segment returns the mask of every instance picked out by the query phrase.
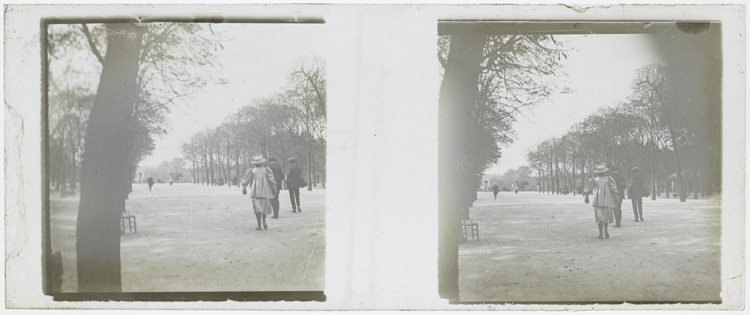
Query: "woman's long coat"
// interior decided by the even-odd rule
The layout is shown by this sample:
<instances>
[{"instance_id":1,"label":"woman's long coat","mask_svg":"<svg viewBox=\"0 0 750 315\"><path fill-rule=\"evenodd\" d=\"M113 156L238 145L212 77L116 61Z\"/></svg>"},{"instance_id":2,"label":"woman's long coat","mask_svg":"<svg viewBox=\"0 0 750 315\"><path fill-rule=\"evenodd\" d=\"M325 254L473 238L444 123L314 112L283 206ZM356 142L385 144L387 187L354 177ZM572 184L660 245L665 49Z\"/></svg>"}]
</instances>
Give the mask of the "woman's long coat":
<instances>
[{"instance_id":1,"label":"woman's long coat","mask_svg":"<svg viewBox=\"0 0 750 315\"><path fill-rule=\"evenodd\" d=\"M594 184L592 206L595 207L606 207L615 208L617 205L618 198L618 193L614 179L610 176L599 176L594 179Z\"/></svg>"},{"instance_id":2,"label":"woman's long coat","mask_svg":"<svg viewBox=\"0 0 750 315\"><path fill-rule=\"evenodd\" d=\"M272 170L268 167L260 166L262 167L256 167L248 170L242 179L243 186L250 186L249 194L251 198L265 198L272 199L276 194L276 184Z\"/></svg>"}]
</instances>

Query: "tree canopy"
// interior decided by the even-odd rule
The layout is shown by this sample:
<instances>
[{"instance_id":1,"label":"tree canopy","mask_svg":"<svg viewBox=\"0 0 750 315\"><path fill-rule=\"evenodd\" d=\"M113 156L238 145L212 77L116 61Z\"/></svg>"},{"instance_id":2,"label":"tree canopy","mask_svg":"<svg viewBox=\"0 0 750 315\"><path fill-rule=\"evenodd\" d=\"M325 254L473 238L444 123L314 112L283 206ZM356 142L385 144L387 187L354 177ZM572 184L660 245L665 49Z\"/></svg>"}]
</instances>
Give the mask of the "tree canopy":
<instances>
[{"instance_id":1,"label":"tree canopy","mask_svg":"<svg viewBox=\"0 0 750 315\"><path fill-rule=\"evenodd\" d=\"M166 116L179 101L203 88L207 78L200 73L217 65L214 52L222 47L222 37L207 24L183 23L143 23L144 32L139 57L137 100L134 112L134 124L130 126L129 153L134 165L153 152L155 137L162 137L169 128ZM69 189L75 189L79 180L77 174L80 167L80 155L83 149L86 126L107 50L107 33L111 28L104 24L53 24L48 26L47 38L48 66L48 86L50 141L50 155L57 157L51 168L52 183L59 189L67 181Z\"/></svg>"},{"instance_id":2,"label":"tree canopy","mask_svg":"<svg viewBox=\"0 0 750 315\"><path fill-rule=\"evenodd\" d=\"M688 122L695 121L690 116L699 111L693 107L703 107L707 105L680 105L670 104L671 83L669 79L667 66L657 63L649 63L638 69L636 77L632 83L632 94L615 107L605 107L583 119L562 136L545 140L527 154L529 165L536 170L540 180L541 190L556 193L580 191L595 165L600 164L622 166L622 171L627 177L632 167L651 172L647 180L654 198L662 193L669 197L671 192L684 201L689 187L696 197L700 193L704 195L716 192L709 185L709 174L700 171L708 153L700 149L706 145L700 139L706 139L710 128L702 123L698 128Z\"/></svg>"},{"instance_id":3,"label":"tree canopy","mask_svg":"<svg viewBox=\"0 0 750 315\"><path fill-rule=\"evenodd\" d=\"M464 108L472 120L470 125L475 144L470 155L475 157L474 172L481 173L499 160L502 154L501 148L512 143L515 136L513 126L518 116L523 114L525 109L529 109L548 99L551 94L558 89L557 78L563 74L559 61L567 56L564 44L551 35L503 35L499 36L484 36L477 89L476 101L466 101ZM445 71L450 51L451 36L441 36L438 41L438 58Z\"/></svg>"},{"instance_id":4,"label":"tree canopy","mask_svg":"<svg viewBox=\"0 0 750 315\"><path fill-rule=\"evenodd\" d=\"M192 162L193 182L211 185L239 185L238 180L246 168L250 167L253 156L276 157L284 169L288 158L295 158L299 164L307 169L307 176L312 187L318 183L325 187L326 80L324 63L319 59L298 61L290 73L287 86L281 91L269 96L248 101L247 105L227 117L221 125L198 132L182 148L186 160Z\"/></svg>"},{"instance_id":5,"label":"tree canopy","mask_svg":"<svg viewBox=\"0 0 750 315\"><path fill-rule=\"evenodd\" d=\"M125 200L131 190L136 164L153 150L153 137L166 131L166 114L175 101L200 89L206 84L199 72L200 67L212 67L213 48L221 43L219 37L206 35L213 32L209 25L185 23L120 23L95 25L77 24L49 24L47 30L49 130L49 153L51 157L50 180L63 194L76 189L76 184L80 182L80 198L76 230L76 241L78 288L80 292L121 292L119 218L125 210Z\"/></svg>"}]
</instances>

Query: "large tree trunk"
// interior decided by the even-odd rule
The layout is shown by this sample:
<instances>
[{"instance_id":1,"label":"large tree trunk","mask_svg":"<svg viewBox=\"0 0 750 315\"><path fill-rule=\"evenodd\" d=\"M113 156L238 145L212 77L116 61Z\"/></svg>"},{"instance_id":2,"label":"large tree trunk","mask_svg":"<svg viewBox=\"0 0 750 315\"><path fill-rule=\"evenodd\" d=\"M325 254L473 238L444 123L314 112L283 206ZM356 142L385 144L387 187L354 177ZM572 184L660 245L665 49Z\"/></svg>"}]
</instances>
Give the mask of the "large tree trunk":
<instances>
[{"instance_id":1,"label":"large tree trunk","mask_svg":"<svg viewBox=\"0 0 750 315\"><path fill-rule=\"evenodd\" d=\"M651 165L652 173L651 171L652 189L651 200L656 200L656 194L657 196L656 189L656 183L657 179L656 172L656 164L655 149L652 149L651 156L652 161Z\"/></svg>"},{"instance_id":2,"label":"large tree trunk","mask_svg":"<svg viewBox=\"0 0 750 315\"><path fill-rule=\"evenodd\" d=\"M699 197L698 198L699 185L698 174L694 174L693 177L694 180L693 181L694 198L696 201Z\"/></svg>"},{"instance_id":3,"label":"large tree trunk","mask_svg":"<svg viewBox=\"0 0 750 315\"><path fill-rule=\"evenodd\" d=\"M675 158L675 165L678 183L678 188L677 186L679 197L680 202L686 202L685 182L683 177L682 168L681 158L678 150L677 139L676 133L671 125L669 125L668 128L670 136L672 140L673 151Z\"/></svg>"},{"instance_id":4,"label":"large tree trunk","mask_svg":"<svg viewBox=\"0 0 750 315\"><path fill-rule=\"evenodd\" d=\"M586 162L584 158L581 158L580 163L581 161L581 178L582 188L581 193L583 193L583 190L587 184L587 182L585 172L585 162Z\"/></svg>"},{"instance_id":5,"label":"large tree trunk","mask_svg":"<svg viewBox=\"0 0 750 315\"><path fill-rule=\"evenodd\" d=\"M193 153L192 158L192 166L193 182L194 186L196 184L198 179L197 178L196 159L195 161L196 157Z\"/></svg>"},{"instance_id":6,"label":"large tree trunk","mask_svg":"<svg viewBox=\"0 0 750 315\"><path fill-rule=\"evenodd\" d=\"M208 154L209 162L209 185L213 186L215 183L214 163L213 152L211 151L210 150Z\"/></svg>"},{"instance_id":7,"label":"large tree trunk","mask_svg":"<svg viewBox=\"0 0 750 315\"><path fill-rule=\"evenodd\" d=\"M307 157L308 166L307 168L308 174L307 179L309 183L308 182L307 190L311 192L313 184L312 173L312 162L311 141L311 136L308 137L307 150L308 148Z\"/></svg>"},{"instance_id":8,"label":"large tree trunk","mask_svg":"<svg viewBox=\"0 0 750 315\"><path fill-rule=\"evenodd\" d=\"M571 187L570 174L571 174L569 161L566 156L564 161L563 164L563 178L564 182L563 187L563 191L565 192L565 196L571 192Z\"/></svg>"},{"instance_id":9,"label":"large tree trunk","mask_svg":"<svg viewBox=\"0 0 750 315\"><path fill-rule=\"evenodd\" d=\"M206 153L204 149L203 154L204 169L205 171L204 183L207 187L209 184L209 175L208 158L206 155Z\"/></svg>"},{"instance_id":10,"label":"large tree trunk","mask_svg":"<svg viewBox=\"0 0 750 315\"><path fill-rule=\"evenodd\" d=\"M135 173L134 166L132 160L128 159L127 166L126 165L127 174L124 174L123 179L124 190L123 191L124 197L127 201L129 195L132 191L132 184L134 176L132 175Z\"/></svg>"},{"instance_id":11,"label":"large tree trunk","mask_svg":"<svg viewBox=\"0 0 750 315\"><path fill-rule=\"evenodd\" d=\"M666 196L668 199L670 195L670 194L672 191L672 182L669 177L670 174L666 165L664 165L665 190Z\"/></svg>"},{"instance_id":12,"label":"large tree trunk","mask_svg":"<svg viewBox=\"0 0 750 315\"><path fill-rule=\"evenodd\" d=\"M542 181L544 177L544 173L542 173L542 168L538 166L536 170L538 174L537 176L538 178L536 182L539 187L539 192L541 195L543 187Z\"/></svg>"},{"instance_id":13,"label":"large tree trunk","mask_svg":"<svg viewBox=\"0 0 750 315\"><path fill-rule=\"evenodd\" d=\"M559 162L556 158L555 163L555 194L560 194L561 190L560 181L561 174Z\"/></svg>"},{"instance_id":14,"label":"large tree trunk","mask_svg":"<svg viewBox=\"0 0 750 315\"><path fill-rule=\"evenodd\" d=\"M458 245L462 238L461 229L461 210L470 203L466 189L474 185L474 167L465 164L465 156L470 150L472 136L470 132L470 115L466 114L475 108L478 91L478 83L484 40L484 36L470 35L454 35L451 39L449 54L440 91L438 127L439 136L438 147L438 169L440 169L438 182L439 210L439 255L438 259L439 291L440 297L458 301Z\"/></svg>"},{"instance_id":15,"label":"large tree trunk","mask_svg":"<svg viewBox=\"0 0 750 315\"><path fill-rule=\"evenodd\" d=\"M67 162L65 148L65 133L63 130L62 134L62 138L60 142L60 177L59 179L61 184L60 187L61 197L65 197L66 184L66 180Z\"/></svg>"},{"instance_id":16,"label":"large tree trunk","mask_svg":"<svg viewBox=\"0 0 750 315\"><path fill-rule=\"evenodd\" d=\"M321 141L322 152L321 177L321 184L323 189L327 188L326 187L326 179L327 181L326 174L326 152L327 144L324 138Z\"/></svg>"},{"instance_id":17,"label":"large tree trunk","mask_svg":"<svg viewBox=\"0 0 750 315\"><path fill-rule=\"evenodd\" d=\"M221 154L220 150L217 150L216 158L217 164L218 182L219 186L223 186L225 180L224 175L224 162L222 161Z\"/></svg>"},{"instance_id":18,"label":"large tree trunk","mask_svg":"<svg viewBox=\"0 0 750 315\"><path fill-rule=\"evenodd\" d=\"M71 187L70 188L71 192L75 192L75 191L77 187L77 172L76 153L76 149L75 144L72 138L72 133L70 138L71 142L71 157L70 155L71 161L70 183Z\"/></svg>"},{"instance_id":19,"label":"large tree trunk","mask_svg":"<svg viewBox=\"0 0 750 315\"><path fill-rule=\"evenodd\" d=\"M123 169L127 167L127 158L128 124L132 115L136 96L136 82L138 70L138 61L143 29L132 24L113 24L106 27L111 30L107 37L107 52L103 62L101 77L87 127L84 154L82 161L81 191L76 233L78 284L78 292L121 292L120 237L120 211L126 204L121 190Z\"/></svg>"},{"instance_id":20,"label":"large tree trunk","mask_svg":"<svg viewBox=\"0 0 750 315\"><path fill-rule=\"evenodd\" d=\"M549 168L550 174L549 189L550 191L549 192L550 194L554 194L556 185L555 184L556 176L554 164L551 163L553 163L551 159L550 162L550 170Z\"/></svg>"},{"instance_id":21,"label":"large tree trunk","mask_svg":"<svg viewBox=\"0 0 750 315\"><path fill-rule=\"evenodd\" d=\"M240 154L238 153L236 157L236 172L237 182L236 180L237 187L240 187L241 176L240 171Z\"/></svg>"},{"instance_id":22,"label":"large tree trunk","mask_svg":"<svg viewBox=\"0 0 750 315\"><path fill-rule=\"evenodd\" d=\"M576 191L577 187L576 182L576 178L577 174L576 173L577 171L575 161L575 157L573 157L571 162L572 174L571 178L572 184L573 196L576 196Z\"/></svg>"}]
</instances>

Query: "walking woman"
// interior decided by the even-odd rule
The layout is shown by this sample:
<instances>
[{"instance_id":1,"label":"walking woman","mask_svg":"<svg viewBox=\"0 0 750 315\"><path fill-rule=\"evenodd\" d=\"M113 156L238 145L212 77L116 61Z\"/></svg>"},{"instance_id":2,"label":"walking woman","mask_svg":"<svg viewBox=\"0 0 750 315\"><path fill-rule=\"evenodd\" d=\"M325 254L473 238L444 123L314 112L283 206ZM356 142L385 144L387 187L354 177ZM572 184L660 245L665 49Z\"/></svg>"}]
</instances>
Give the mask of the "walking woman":
<instances>
[{"instance_id":1,"label":"walking woman","mask_svg":"<svg viewBox=\"0 0 750 315\"><path fill-rule=\"evenodd\" d=\"M632 175L630 185L628 189L628 194L631 200L633 211L635 218L635 222L643 221L642 208L642 197L650 195L644 187L642 174L640 176L638 167L634 167L631 171Z\"/></svg>"},{"instance_id":2,"label":"walking woman","mask_svg":"<svg viewBox=\"0 0 750 315\"><path fill-rule=\"evenodd\" d=\"M598 239L609 238L609 236L607 228L609 223L614 223L614 209L617 204L618 194L615 182L613 178L607 175L608 170L606 166L602 165L598 165L595 169L596 177L594 181L592 205L595 211L595 218L598 225L599 233Z\"/></svg>"},{"instance_id":3,"label":"walking woman","mask_svg":"<svg viewBox=\"0 0 750 315\"><path fill-rule=\"evenodd\" d=\"M271 169L264 166L265 159L261 156L255 156L251 162L256 167L247 170L246 174L242 177L243 194L247 194L247 186L251 184L250 191L250 196L252 200L252 205L258 224L256 230L268 229L266 222L266 215L273 215L272 199L277 197L278 193L274 177Z\"/></svg>"}]
</instances>

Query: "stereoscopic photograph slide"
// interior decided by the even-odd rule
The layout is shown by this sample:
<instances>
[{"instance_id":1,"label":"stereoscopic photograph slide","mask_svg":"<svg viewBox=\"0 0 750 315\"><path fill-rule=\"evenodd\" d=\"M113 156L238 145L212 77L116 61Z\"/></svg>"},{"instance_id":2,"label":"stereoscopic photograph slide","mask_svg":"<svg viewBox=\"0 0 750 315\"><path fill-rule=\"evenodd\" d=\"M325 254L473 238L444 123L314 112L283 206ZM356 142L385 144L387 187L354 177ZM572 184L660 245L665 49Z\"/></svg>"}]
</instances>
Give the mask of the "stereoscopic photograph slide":
<instances>
[{"instance_id":1,"label":"stereoscopic photograph slide","mask_svg":"<svg viewBox=\"0 0 750 315\"><path fill-rule=\"evenodd\" d=\"M149 4L6 5L4 18L5 172L5 307L8 312L84 310L159 311L501 311L514 312L699 310L742 311L745 303L746 12L744 5L441 4Z\"/></svg>"}]
</instances>

